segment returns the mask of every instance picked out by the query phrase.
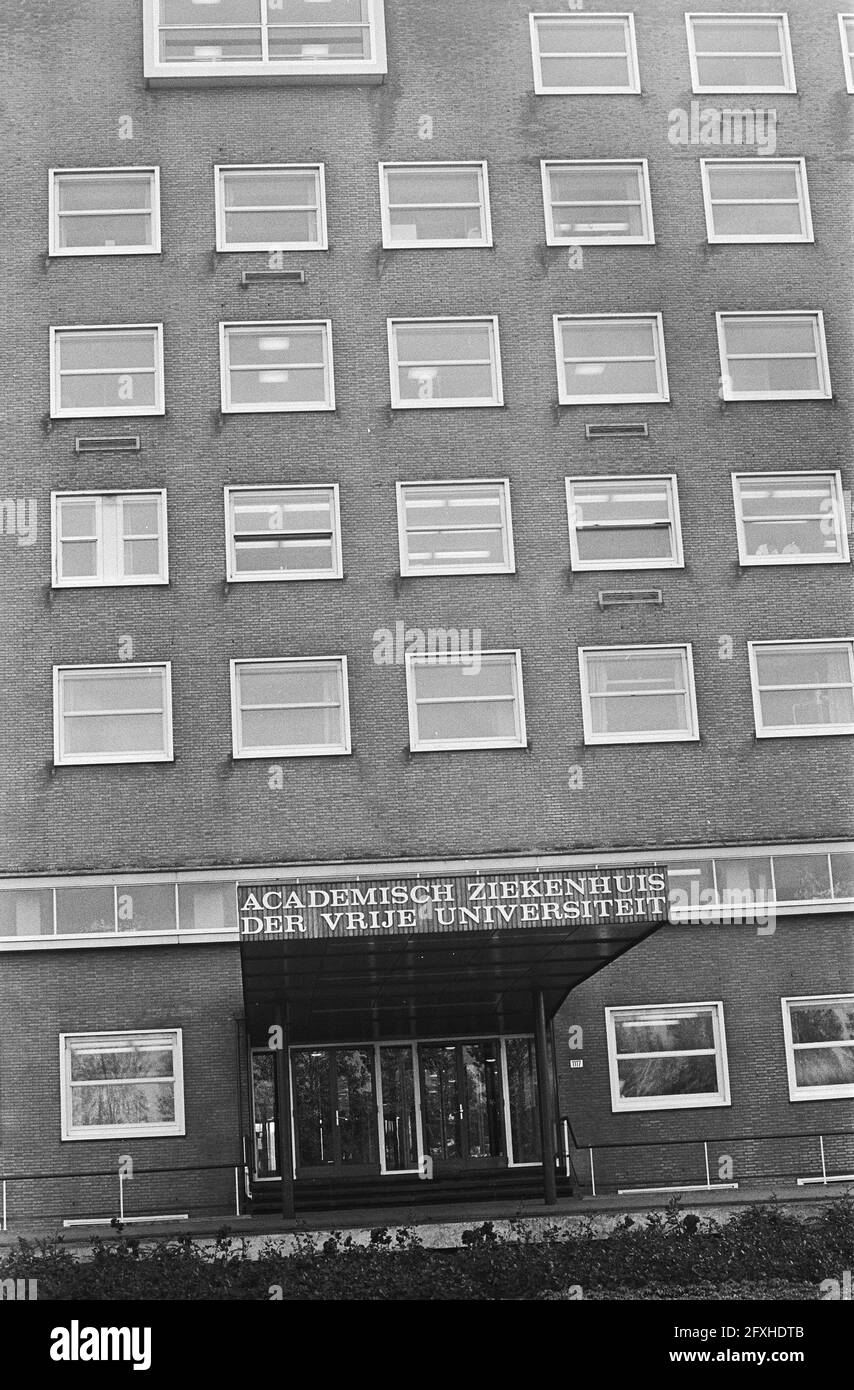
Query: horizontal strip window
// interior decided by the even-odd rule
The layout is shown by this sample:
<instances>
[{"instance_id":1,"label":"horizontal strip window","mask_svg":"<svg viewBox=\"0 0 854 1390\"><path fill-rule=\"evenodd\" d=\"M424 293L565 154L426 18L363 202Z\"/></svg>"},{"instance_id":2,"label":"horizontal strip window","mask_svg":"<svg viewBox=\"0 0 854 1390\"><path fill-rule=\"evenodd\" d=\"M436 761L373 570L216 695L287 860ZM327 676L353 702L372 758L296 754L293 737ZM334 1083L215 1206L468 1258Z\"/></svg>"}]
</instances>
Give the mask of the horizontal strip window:
<instances>
[{"instance_id":1,"label":"horizontal strip window","mask_svg":"<svg viewBox=\"0 0 854 1390\"><path fill-rule=\"evenodd\" d=\"M314 0L210 0L144 0L145 77L159 79L214 77L223 81L261 76L311 80L319 78L379 78L386 70L383 0L324 0L322 7Z\"/></svg>"},{"instance_id":2,"label":"horizontal strip window","mask_svg":"<svg viewBox=\"0 0 854 1390\"><path fill-rule=\"evenodd\" d=\"M178 883L173 879L137 875L113 881L79 880L72 886L64 882L57 887L0 888L0 938L76 938L93 936L207 934L237 931L235 881Z\"/></svg>"},{"instance_id":3,"label":"horizontal strip window","mask_svg":"<svg viewBox=\"0 0 854 1390\"><path fill-rule=\"evenodd\" d=\"M854 639L820 641L748 642L756 731L757 737L801 737L854 733Z\"/></svg>"},{"instance_id":4,"label":"horizontal strip window","mask_svg":"<svg viewBox=\"0 0 854 1390\"><path fill-rule=\"evenodd\" d=\"M347 657L337 656L311 659L234 660L231 664L233 735L233 754L235 758L289 757L349 754L351 750L350 737Z\"/></svg>"},{"instance_id":5,"label":"horizontal strip window","mask_svg":"<svg viewBox=\"0 0 854 1390\"><path fill-rule=\"evenodd\" d=\"M566 478L566 485L572 570L579 571L633 570L683 567L677 481L675 475L651 475L622 478Z\"/></svg>"},{"instance_id":6,"label":"horizontal strip window","mask_svg":"<svg viewBox=\"0 0 854 1390\"><path fill-rule=\"evenodd\" d=\"M754 314L743 312L717 314L723 398L727 400L780 400L825 399L831 396L830 378L826 349L823 312L806 312Z\"/></svg>"},{"instance_id":7,"label":"horizontal strip window","mask_svg":"<svg viewBox=\"0 0 854 1390\"><path fill-rule=\"evenodd\" d=\"M61 1105L62 1140L145 1138L185 1134L181 1029L157 1031L60 1035Z\"/></svg>"},{"instance_id":8,"label":"horizontal strip window","mask_svg":"<svg viewBox=\"0 0 854 1390\"><path fill-rule=\"evenodd\" d=\"M424 575L512 573L514 569L509 483L507 478L482 482L398 483L397 489L401 575Z\"/></svg>"},{"instance_id":9,"label":"horizontal strip window","mask_svg":"<svg viewBox=\"0 0 854 1390\"><path fill-rule=\"evenodd\" d=\"M693 88L694 93L794 93L796 88L788 21L786 13L687 13L685 17Z\"/></svg>"},{"instance_id":10,"label":"horizontal strip window","mask_svg":"<svg viewBox=\"0 0 854 1390\"><path fill-rule=\"evenodd\" d=\"M168 564L165 490L118 493L52 493L53 587L84 587L164 584L168 582Z\"/></svg>"},{"instance_id":11,"label":"horizontal strip window","mask_svg":"<svg viewBox=\"0 0 854 1390\"><path fill-rule=\"evenodd\" d=\"M399 409L499 406L503 404L498 324L496 316L474 318L388 319L388 330L392 407Z\"/></svg>"},{"instance_id":12,"label":"horizontal strip window","mask_svg":"<svg viewBox=\"0 0 854 1390\"><path fill-rule=\"evenodd\" d=\"M854 993L834 996L790 997L781 999L790 1101L838 1099L854 1096Z\"/></svg>"},{"instance_id":13,"label":"horizontal strip window","mask_svg":"<svg viewBox=\"0 0 854 1390\"><path fill-rule=\"evenodd\" d=\"M54 256L152 254L160 252L159 171L156 167L129 167L73 169L50 169L49 174L49 255Z\"/></svg>"},{"instance_id":14,"label":"horizontal strip window","mask_svg":"<svg viewBox=\"0 0 854 1390\"><path fill-rule=\"evenodd\" d=\"M340 579L342 575L339 493L337 484L319 486L289 486L262 488L240 486L225 489L228 581Z\"/></svg>"},{"instance_id":15,"label":"horizontal strip window","mask_svg":"<svg viewBox=\"0 0 854 1390\"><path fill-rule=\"evenodd\" d=\"M547 245L638 245L655 243L647 160L586 161L541 160Z\"/></svg>"},{"instance_id":16,"label":"horizontal strip window","mask_svg":"<svg viewBox=\"0 0 854 1390\"><path fill-rule=\"evenodd\" d=\"M171 694L171 662L154 664L122 663L102 666L54 667L54 760L57 765L172 761Z\"/></svg>"},{"instance_id":17,"label":"horizontal strip window","mask_svg":"<svg viewBox=\"0 0 854 1390\"><path fill-rule=\"evenodd\" d=\"M633 13L598 13L594 15L543 13L531 13L530 22L535 94L620 94L641 92Z\"/></svg>"},{"instance_id":18,"label":"horizontal strip window","mask_svg":"<svg viewBox=\"0 0 854 1390\"><path fill-rule=\"evenodd\" d=\"M139 325L50 328L51 376L51 417L56 418L121 417L163 414L165 410L163 376L163 324Z\"/></svg>"},{"instance_id":19,"label":"horizontal strip window","mask_svg":"<svg viewBox=\"0 0 854 1390\"><path fill-rule=\"evenodd\" d=\"M814 241L805 159L789 159L745 158L734 160L700 160L708 239L710 243L804 243Z\"/></svg>"},{"instance_id":20,"label":"horizontal strip window","mask_svg":"<svg viewBox=\"0 0 854 1390\"><path fill-rule=\"evenodd\" d=\"M243 252L285 250L297 251L324 250L328 247L326 219L324 165L299 165L215 166L216 228L216 248L223 252Z\"/></svg>"},{"instance_id":21,"label":"horizontal strip window","mask_svg":"<svg viewBox=\"0 0 854 1390\"><path fill-rule=\"evenodd\" d=\"M730 1104L728 1069L722 1002L605 1009L612 1110L617 1112L726 1106Z\"/></svg>"},{"instance_id":22,"label":"horizontal strip window","mask_svg":"<svg viewBox=\"0 0 854 1390\"><path fill-rule=\"evenodd\" d=\"M854 94L854 14L839 14L839 20L840 32L847 91Z\"/></svg>"},{"instance_id":23,"label":"horizontal strip window","mask_svg":"<svg viewBox=\"0 0 854 1390\"><path fill-rule=\"evenodd\" d=\"M699 738L691 645L654 646L579 648L579 655L585 744L693 741Z\"/></svg>"},{"instance_id":24,"label":"horizontal strip window","mask_svg":"<svg viewBox=\"0 0 854 1390\"><path fill-rule=\"evenodd\" d=\"M849 558L844 497L840 472L762 473L733 474L733 488L740 561L741 565L787 565L848 562Z\"/></svg>"},{"instance_id":25,"label":"horizontal strip window","mask_svg":"<svg viewBox=\"0 0 854 1390\"><path fill-rule=\"evenodd\" d=\"M492 245L487 168L485 161L465 163L442 163L379 164L383 245L388 248L435 248L488 247Z\"/></svg>"},{"instance_id":26,"label":"horizontal strip window","mask_svg":"<svg viewBox=\"0 0 854 1390\"><path fill-rule=\"evenodd\" d=\"M227 413L285 412L333 410L335 405L331 326L330 320L313 321L272 321L220 324L222 411Z\"/></svg>"},{"instance_id":27,"label":"horizontal strip window","mask_svg":"<svg viewBox=\"0 0 854 1390\"><path fill-rule=\"evenodd\" d=\"M519 650L482 652L473 648L455 653L451 651L438 655L407 653L406 658L407 693L409 711L410 745L412 751L457 750L526 746L526 738L521 663Z\"/></svg>"},{"instance_id":28,"label":"horizontal strip window","mask_svg":"<svg viewBox=\"0 0 854 1390\"><path fill-rule=\"evenodd\" d=\"M559 403L564 404L587 404L667 402L669 398L662 315L657 313L642 315L596 315L554 316L554 329L557 360Z\"/></svg>"}]
</instances>

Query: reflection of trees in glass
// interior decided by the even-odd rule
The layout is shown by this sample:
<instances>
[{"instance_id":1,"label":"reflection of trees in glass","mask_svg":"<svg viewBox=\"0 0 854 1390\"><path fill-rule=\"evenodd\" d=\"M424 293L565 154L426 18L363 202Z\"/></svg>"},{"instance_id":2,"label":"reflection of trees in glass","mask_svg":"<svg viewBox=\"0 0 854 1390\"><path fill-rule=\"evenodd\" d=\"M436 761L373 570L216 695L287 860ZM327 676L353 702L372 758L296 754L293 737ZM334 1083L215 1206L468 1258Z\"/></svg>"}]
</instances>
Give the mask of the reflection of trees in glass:
<instances>
[{"instance_id":1,"label":"reflection of trees in glass","mask_svg":"<svg viewBox=\"0 0 854 1390\"><path fill-rule=\"evenodd\" d=\"M717 1092L717 1070L715 1057L703 1055L680 1058L651 1058L619 1062L620 1094L628 1098L660 1095L701 1094Z\"/></svg>"},{"instance_id":2,"label":"reflection of trees in glass","mask_svg":"<svg viewBox=\"0 0 854 1390\"><path fill-rule=\"evenodd\" d=\"M854 897L854 853L845 852L831 855L835 897L840 898L849 898Z\"/></svg>"},{"instance_id":3,"label":"reflection of trees in glass","mask_svg":"<svg viewBox=\"0 0 854 1390\"><path fill-rule=\"evenodd\" d=\"M849 1084L854 1082L854 999L837 999L790 1006L790 1012L797 1084L804 1087ZM810 1044L829 1044L826 1046L810 1046Z\"/></svg>"},{"instance_id":4,"label":"reflection of trees in glass","mask_svg":"<svg viewBox=\"0 0 854 1390\"><path fill-rule=\"evenodd\" d=\"M70 1063L72 1122L80 1126L153 1124L175 1121L175 1091L173 1073L173 1051L158 1039L146 1044L120 1043L113 1045L82 1041L71 1044Z\"/></svg>"},{"instance_id":5,"label":"reflection of trees in glass","mask_svg":"<svg viewBox=\"0 0 854 1390\"><path fill-rule=\"evenodd\" d=\"M507 1038L506 1045L510 1115L514 1162L538 1162L541 1158L535 1053L533 1040L526 1038Z\"/></svg>"},{"instance_id":6,"label":"reflection of trees in glass","mask_svg":"<svg viewBox=\"0 0 854 1390\"><path fill-rule=\"evenodd\" d=\"M649 1011L625 1011L614 1018L614 1029L621 1096L628 1098L662 1095L697 1094L715 1094L718 1089L717 1054L713 1014L710 1009L695 1009Z\"/></svg>"}]
</instances>

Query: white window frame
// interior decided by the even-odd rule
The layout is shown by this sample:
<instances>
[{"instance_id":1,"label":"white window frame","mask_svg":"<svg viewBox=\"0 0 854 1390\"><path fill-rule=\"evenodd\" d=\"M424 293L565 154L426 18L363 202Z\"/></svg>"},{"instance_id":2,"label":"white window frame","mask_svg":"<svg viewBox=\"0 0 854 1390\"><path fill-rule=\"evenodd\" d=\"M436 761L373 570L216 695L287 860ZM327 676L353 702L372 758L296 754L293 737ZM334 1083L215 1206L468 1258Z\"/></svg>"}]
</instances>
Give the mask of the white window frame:
<instances>
[{"instance_id":1,"label":"white window frame","mask_svg":"<svg viewBox=\"0 0 854 1390\"><path fill-rule=\"evenodd\" d=\"M393 409L419 409L494 408L504 405L499 327L498 315L457 315L453 316L436 316L394 317L387 320L391 404ZM467 398L403 399L400 395L396 328L402 325L440 323L491 324L490 345L491 368L494 392L494 399Z\"/></svg>"},{"instance_id":2,"label":"white window frame","mask_svg":"<svg viewBox=\"0 0 854 1390\"><path fill-rule=\"evenodd\" d=\"M326 412L335 410L335 393L332 324L331 319L301 319L297 320L275 320L221 321L219 325L220 348L221 414L248 414ZM229 338L231 329L252 329L274 336L278 333L300 330L304 328L321 329L323 338L324 370L326 385L326 398L325 402L261 403L232 404L230 400L230 363ZM271 370L287 370L287 368L278 368L271 365Z\"/></svg>"},{"instance_id":3,"label":"white window frame","mask_svg":"<svg viewBox=\"0 0 854 1390\"><path fill-rule=\"evenodd\" d=\"M732 474L733 499L738 543L739 563L743 566L774 566L789 565L850 564L845 505L841 474L839 470L813 470L738 472ZM744 519L741 503L740 485L742 481L756 483L779 478L811 479L818 478L832 481L835 509L826 514L836 522L835 532L838 542L838 551L837 555L823 554L804 554L750 555L747 549Z\"/></svg>"},{"instance_id":4,"label":"white window frame","mask_svg":"<svg viewBox=\"0 0 854 1390\"><path fill-rule=\"evenodd\" d=\"M846 82L847 93L854 93L854 61L851 56L854 51L854 13L840 13L838 17ZM850 44L847 29L849 23L852 28L852 35Z\"/></svg>"},{"instance_id":5,"label":"white window frame","mask_svg":"<svg viewBox=\"0 0 854 1390\"><path fill-rule=\"evenodd\" d=\"M521 656L521 649L491 649L478 653L482 657L502 656L513 659L515 672L516 710L516 735L511 738L490 737L478 738L459 738L439 740L426 740L419 737L418 728L418 707L415 672L417 667L432 665L463 666L463 660L454 661L446 656L407 652L405 656L406 680L410 746L410 752L425 752L515 748L527 747L527 738ZM473 695L473 701L477 701L477 696Z\"/></svg>"},{"instance_id":6,"label":"white window frame","mask_svg":"<svg viewBox=\"0 0 854 1390\"><path fill-rule=\"evenodd\" d=\"M54 755L55 766L89 766L93 765L172 762L174 758L173 747L171 661L79 663L58 665L53 667ZM64 672L132 670L141 668L162 670L164 677L163 682L164 702L163 713L164 751L160 753L131 753L121 756L114 754L103 754L69 755L64 752L64 743L62 695L62 677Z\"/></svg>"},{"instance_id":7,"label":"white window frame","mask_svg":"<svg viewBox=\"0 0 854 1390\"><path fill-rule=\"evenodd\" d=\"M808 400L831 399L832 393L823 314L822 310L762 310L758 311L720 311L716 313L722 398L727 401ZM726 321L739 318L759 320L779 318L799 318L813 321L816 350L815 359L819 367L820 387L818 391L737 391L733 389L726 346Z\"/></svg>"},{"instance_id":8,"label":"white window frame","mask_svg":"<svg viewBox=\"0 0 854 1390\"><path fill-rule=\"evenodd\" d=\"M457 249L462 248L477 249L488 248L493 246L487 164L486 160L449 160L445 161L382 161L378 165L381 209L382 243L385 249ZM479 187L482 236L478 238L419 239L396 238L391 222L388 176L388 172L451 169L469 169L477 172ZM438 208L454 205L441 203L431 204L417 204L420 207L434 206Z\"/></svg>"},{"instance_id":9,"label":"white window frame","mask_svg":"<svg viewBox=\"0 0 854 1390\"><path fill-rule=\"evenodd\" d=\"M560 405L599 405L633 403L669 403L670 397L662 312L642 312L629 314L622 313L582 314L554 314L553 320L558 388L558 400ZM562 323L586 321L597 322L612 320L648 321L654 325L654 335L656 373L659 390L654 393L571 394L568 389L563 352Z\"/></svg>"},{"instance_id":10,"label":"white window frame","mask_svg":"<svg viewBox=\"0 0 854 1390\"><path fill-rule=\"evenodd\" d=\"M154 488L150 489L72 490L51 493L52 571L52 588L116 587L159 585L169 584L169 572L167 513L167 489ZM158 538L160 545L160 567L157 577L140 577L122 574L123 558L120 545L116 547L116 575L107 577L105 562L105 540L103 522L103 498L121 499L141 497L155 499L158 506ZM60 513L62 501L69 498L86 499L97 502L96 541L98 571L95 577L62 577L61 572Z\"/></svg>"},{"instance_id":11,"label":"white window frame","mask_svg":"<svg viewBox=\"0 0 854 1390\"><path fill-rule=\"evenodd\" d=\"M343 576L339 485L335 483L320 483L316 484L251 484L229 485L224 488L225 530L226 544L226 575L228 583L285 582L312 580L340 580ZM241 573L236 570L235 536L231 525L230 498L233 494L262 492L303 493L313 493L327 490L331 495L331 511L333 523L332 542L333 570L296 570L285 573L260 572L256 573ZM300 534L272 531L271 538Z\"/></svg>"},{"instance_id":12,"label":"white window frame","mask_svg":"<svg viewBox=\"0 0 854 1390\"><path fill-rule=\"evenodd\" d=\"M332 58L320 55L310 58L271 59L267 52L268 37L266 23L262 22L263 11L260 6L258 26L261 30L262 56L235 61L162 61L159 50L159 0L143 0L144 74L147 81L157 86L174 83L228 86L246 80L284 81L292 83L326 81L353 82L380 82L387 71L384 0L368 0L368 22L371 39L371 54L369 58ZM200 27L205 27L200 13Z\"/></svg>"},{"instance_id":13,"label":"white window frame","mask_svg":"<svg viewBox=\"0 0 854 1390\"><path fill-rule=\"evenodd\" d=\"M699 742L699 733L692 643L671 642L650 644L630 643L578 647L578 654L585 745L641 744L675 742ZM588 654L605 653L645 653L651 651L682 652L690 721L690 727L687 733L679 730L609 733L594 733L587 661Z\"/></svg>"},{"instance_id":14,"label":"white window frame","mask_svg":"<svg viewBox=\"0 0 854 1390\"><path fill-rule=\"evenodd\" d=\"M50 416L55 419L116 418L143 416L161 416L165 414L163 327L162 323L71 325L54 326L50 327ZM61 407L61 381L59 345L63 335L86 333L117 333L128 332L139 333L143 331L153 331L156 348L154 358L155 404L151 406L137 406L124 402L118 407Z\"/></svg>"},{"instance_id":15,"label":"white window frame","mask_svg":"<svg viewBox=\"0 0 854 1390\"><path fill-rule=\"evenodd\" d=\"M138 255L153 255L161 253L160 204L159 166L104 166L98 167L49 168L49 257L62 257ZM151 245L94 246L64 247L60 245L59 233L60 217L69 215L60 213L57 183L66 177L81 176L94 176L104 178L114 174L117 178L143 174L149 176L151 200ZM129 210L108 209L112 212L128 211L128 216L143 210ZM86 215L97 215L90 211Z\"/></svg>"},{"instance_id":16,"label":"white window frame","mask_svg":"<svg viewBox=\"0 0 854 1390\"><path fill-rule=\"evenodd\" d=\"M723 1002L718 1000L692 1003L628 1005L605 1007L606 1034L612 1113L629 1112L722 1107L730 1106L731 1102ZM664 1096L625 1098L620 1095L615 1022L616 1014L641 1012L675 1014L679 1012L693 1013L702 1009L711 1011L715 1041L714 1055L716 1059L719 1087L717 1094L691 1094ZM644 1053L638 1055L689 1056L694 1050L681 1049L671 1053L664 1052L657 1054ZM711 1049L701 1049L703 1055L711 1055ZM618 1055L624 1058L633 1054L622 1053Z\"/></svg>"},{"instance_id":17,"label":"white window frame","mask_svg":"<svg viewBox=\"0 0 854 1390\"><path fill-rule=\"evenodd\" d=\"M529 17L534 83L534 93L540 95L594 95L598 94L625 95L640 94L641 90L634 16L632 12L585 11L572 12L532 12ZM627 37L626 60L630 83L626 86L549 86L543 83L538 21L566 20L568 29L580 22L600 21L619 19L624 21L624 31Z\"/></svg>"},{"instance_id":18,"label":"white window frame","mask_svg":"<svg viewBox=\"0 0 854 1390\"><path fill-rule=\"evenodd\" d=\"M788 16L785 12L686 12L685 17L688 49L693 93L698 94L716 93L793 94L797 92ZM784 76L783 85L703 85L699 79L699 68L695 45L694 20L733 21L772 20L778 21L778 28L781 38L781 53Z\"/></svg>"},{"instance_id":19,"label":"white window frame","mask_svg":"<svg viewBox=\"0 0 854 1390\"><path fill-rule=\"evenodd\" d=\"M707 232L708 244L805 244L814 242L814 236L805 159L801 157L761 158L736 159L701 159L700 164ZM748 170L776 166L792 167L797 171L798 189L798 201L802 230L800 234L773 234L752 232L735 234L719 234L715 232L714 213L710 172L725 166ZM757 207L784 200L749 199L739 200Z\"/></svg>"},{"instance_id":20,"label":"white window frame","mask_svg":"<svg viewBox=\"0 0 854 1390\"><path fill-rule=\"evenodd\" d=\"M216 249L220 253L283 251L324 251L328 249L325 179L325 167L323 163L270 163L266 164L218 164L214 166ZM289 172L293 171L310 172L314 174L315 182L318 237L316 241L285 241L270 239L260 242L229 242L227 234L225 190L226 175L255 173L260 171ZM270 212L277 209L263 209Z\"/></svg>"},{"instance_id":21,"label":"white window frame","mask_svg":"<svg viewBox=\"0 0 854 1390\"><path fill-rule=\"evenodd\" d=\"M648 163L647 158L629 159L587 159L544 159L540 160L546 234L546 244L552 246L588 246L605 245L626 246L655 244L655 237ZM551 194L551 170L582 168L619 169L632 168L638 173L639 203L644 232L639 236L616 236L605 233L589 233L567 236L557 236L554 226L554 201Z\"/></svg>"},{"instance_id":22,"label":"white window frame","mask_svg":"<svg viewBox=\"0 0 854 1390\"><path fill-rule=\"evenodd\" d=\"M428 481L400 481L396 483L400 570L401 576L422 577L436 576L449 578L457 575L494 574L515 573L515 564L509 478L477 478ZM499 565L486 563L448 566L430 565L413 569L409 563L408 554L405 500L406 493L414 489L427 489L433 491L444 488L451 489L455 487L488 487L495 488L500 498L501 524L505 546L506 562Z\"/></svg>"},{"instance_id":23,"label":"white window frame","mask_svg":"<svg viewBox=\"0 0 854 1390\"><path fill-rule=\"evenodd\" d=\"M854 994L842 992L837 994L814 996L786 996L781 998L781 1004L789 1096L791 1102L841 1099L854 1097L854 1083L849 1084L804 1086L798 1084L795 1066L795 1051L822 1047L845 1046L844 1042L835 1043L831 1042L800 1044L795 1043L792 1032L790 1006L800 1004L824 1004L830 1001L854 999ZM854 1039L849 1045L854 1049Z\"/></svg>"},{"instance_id":24,"label":"white window frame","mask_svg":"<svg viewBox=\"0 0 854 1390\"><path fill-rule=\"evenodd\" d=\"M801 650L812 647L824 648L834 646L848 649L848 660L852 686L854 686L854 638L827 638L823 639L789 640L777 641L768 640L748 642L748 651L756 737L761 738L831 737L854 734L854 722L844 725L807 725L765 726L762 716L761 697L762 689L802 689L806 691L828 688L821 682L814 685L805 685L760 687L756 649L765 648L785 648Z\"/></svg>"},{"instance_id":25,"label":"white window frame","mask_svg":"<svg viewBox=\"0 0 854 1390\"><path fill-rule=\"evenodd\" d=\"M338 756L348 755L352 752L350 723L348 658L344 655L331 656L324 655L293 658L239 658L230 660L230 678L232 721L232 755L235 760ZM238 667L319 665L338 666L342 693L341 712L343 741L340 745L305 745L257 748L253 750L244 750L241 746L241 718L242 708L239 702Z\"/></svg>"},{"instance_id":26,"label":"white window frame","mask_svg":"<svg viewBox=\"0 0 854 1390\"><path fill-rule=\"evenodd\" d=\"M673 474L648 474L612 475L574 475L565 479L567 510L572 570L578 572L673 569L684 568L677 476ZM627 482L646 484L665 483L667 488L669 528L671 539L671 554L669 558L582 560L579 553L574 490L576 484L610 485ZM614 523L606 529L649 529L660 524L645 521Z\"/></svg>"},{"instance_id":27,"label":"white window frame","mask_svg":"<svg viewBox=\"0 0 854 1390\"><path fill-rule=\"evenodd\" d=\"M183 1059L183 1030L179 1028L165 1028L75 1033L59 1033L61 1140L66 1141L109 1140L124 1138L145 1139L170 1136L182 1136L186 1133L185 1118ZM173 1073L175 1120L153 1124L124 1124L74 1127L71 1100L70 1043L81 1040L157 1038L172 1034ZM133 1084L143 1084L144 1079L135 1079ZM120 1082L101 1082L105 1085L124 1083Z\"/></svg>"}]
</instances>

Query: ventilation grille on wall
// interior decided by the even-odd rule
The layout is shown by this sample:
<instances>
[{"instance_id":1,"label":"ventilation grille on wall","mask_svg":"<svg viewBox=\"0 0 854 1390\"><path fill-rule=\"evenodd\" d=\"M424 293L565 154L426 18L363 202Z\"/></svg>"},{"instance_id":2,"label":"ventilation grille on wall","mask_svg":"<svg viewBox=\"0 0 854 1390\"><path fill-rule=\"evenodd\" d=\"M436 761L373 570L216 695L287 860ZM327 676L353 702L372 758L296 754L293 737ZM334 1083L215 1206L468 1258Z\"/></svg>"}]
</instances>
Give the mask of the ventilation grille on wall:
<instances>
[{"instance_id":1,"label":"ventilation grille on wall","mask_svg":"<svg viewBox=\"0 0 854 1390\"><path fill-rule=\"evenodd\" d=\"M598 602L601 609L612 606L638 604L663 605L662 591L657 589L647 590L621 590L599 591L598 596Z\"/></svg>"},{"instance_id":2,"label":"ventilation grille on wall","mask_svg":"<svg viewBox=\"0 0 854 1390\"><path fill-rule=\"evenodd\" d=\"M280 282L303 285L307 282L304 270L283 270L269 269L267 270L243 270L241 277L241 286L245 287L253 283Z\"/></svg>"},{"instance_id":3,"label":"ventilation grille on wall","mask_svg":"<svg viewBox=\"0 0 854 1390\"><path fill-rule=\"evenodd\" d=\"M119 452L138 452L141 448L141 441L139 436L103 436L75 437L75 453L102 452L108 451Z\"/></svg>"},{"instance_id":4,"label":"ventilation grille on wall","mask_svg":"<svg viewBox=\"0 0 854 1390\"><path fill-rule=\"evenodd\" d=\"M621 423L594 423L585 425L585 434L587 439L593 439L615 437L648 438L648 425L644 422Z\"/></svg>"}]
</instances>

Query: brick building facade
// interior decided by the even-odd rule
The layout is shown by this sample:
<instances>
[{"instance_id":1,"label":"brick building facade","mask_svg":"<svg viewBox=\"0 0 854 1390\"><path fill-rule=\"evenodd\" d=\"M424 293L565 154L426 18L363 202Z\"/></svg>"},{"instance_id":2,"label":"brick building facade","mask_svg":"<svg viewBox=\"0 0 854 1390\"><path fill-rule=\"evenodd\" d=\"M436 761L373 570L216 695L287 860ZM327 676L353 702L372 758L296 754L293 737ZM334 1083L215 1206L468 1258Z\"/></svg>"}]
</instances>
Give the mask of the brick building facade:
<instances>
[{"instance_id":1,"label":"brick building facade","mask_svg":"<svg viewBox=\"0 0 854 1390\"><path fill-rule=\"evenodd\" d=\"M785 17L762 1L729 34L670 0L650 0L629 19L562 4L532 23L523 0L472 0L466 5L334 0L329 13L304 3L77 0L59 7L41 0L0 21L7 58L4 377L1 695L5 730L1 863L0 1168L8 1176L9 1218L111 1211L114 1179L68 1180L134 1155L136 1169L199 1169L147 1179L145 1211L228 1210L245 1159L251 1181L279 1173L284 1086L293 1092L296 1179L413 1172L430 1155L441 1173L507 1165L516 1085L521 1129L536 1127L531 1060L514 1081L503 1041L499 1083L485 1076L502 1011L470 1033L448 1019L408 1061L399 1112L382 1104L379 1047L424 1042L415 1008L411 1029L293 1036L294 1048L328 1050L307 1089L351 1047L373 1140L353 1133L310 1162L312 1116L299 1117L300 1076L253 1072L249 1059L279 1015L250 1024L234 884L522 873L666 864L672 892L693 883L713 896L673 907L671 922L624 952L608 946L552 1019L555 1150L580 1189L785 1180L854 1171L851 783L850 456L854 340L848 283L852 191L849 28L826 0L793 0ZM476 632L484 652L519 652L525 715L515 689L516 736L418 750L404 664L378 661L378 641L402 632ZM341 578L229 583L223 490L329 489L340 497ZM238 746L229 663L318 659L346 655L350 751ZM509 485L515 566L478 573L439 559L429 574L401 574L397 485L498 481ZM52 671L129 664L145 672L170 662L172 758L70 758L73 696L53 686ZM155 495L165 490L169 583L62 580L66 555L54 495ZM579 568L569 544L566 480L676 480L679 514L669 522L684 561ZM501 405L436 407L422 368L400 368L410 410L392 405L387 321L497 318ZM268 251L227 251L216 224L216 170L321 165L329 246L297 250L265 228ZM685 650L697 697L682 692L689 725L637 740L596 723L594 675L584 708L580 649ZM420 246L417 210L402 250L384 230L379 165L487 166L491 244ZM331 323L335 409L280 407L300 368L253 369L257 409L237 411L221 390L220 324L274 326L254 349L289 354L299 323ZM710 241L700 162L733 158L797 179L800 229L777 240ZM542 161L574 163L576 180L647 170L654 241L628 241L600 191L597 224L546 244ZM598 392L609 350L592 347L559 388L554 315L580 335L593 316L633 316L636 333L662 315L665 389ZM798 472L822 503L822 554L764 543L762 564L736 526L732 475L761 475L773 510L775 480ZM85 171L158 171L160 251L125 253L94 216L89 247L62 210L88 210ZM70 329L162 324L163 375L154 411L123 410L123 384L94 385L93 356L73 359ZM99 1034L130 1058L147 1031L158 1067L180 1029L183 1131L147 1137L153 1108L176 1106L176 1074L126 1073L139 1118L122 1120L110 1066L70 1127L63 1116ZM716 315L753 315L759 333L791 329L777 359L720 361ZM813 716L759 691L748 644L767 672L789 663ZM647 1071L640 1078L604 1011L664 1008L622 1020L645 1032ZM742 215L764 229L794 201L777 187ZM404 1164L379 1151L411 1108L413 1150ZM716 1084L691 1072L689 1032L711 1041ZM753 119L736 146L708 113L736 107ZM799 1071L799 1042L824 1043L820 1083ZM459 1130L429 1129L428 1090L442 1113L459 1105ZM725 63L758 63L753 90ZM790 491L769 526L792 525ZM727 894L743 895L737 924L727 923ZM20 517L33 498L38 527L26 535ZM786 999L804 1003L792 1036ZM139 450L117 451L117 436L138 436ZM244 271L280 275L242 284Z\"/></svg>"}]
</instances>

